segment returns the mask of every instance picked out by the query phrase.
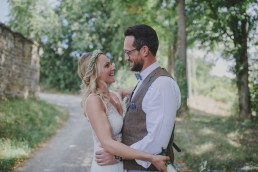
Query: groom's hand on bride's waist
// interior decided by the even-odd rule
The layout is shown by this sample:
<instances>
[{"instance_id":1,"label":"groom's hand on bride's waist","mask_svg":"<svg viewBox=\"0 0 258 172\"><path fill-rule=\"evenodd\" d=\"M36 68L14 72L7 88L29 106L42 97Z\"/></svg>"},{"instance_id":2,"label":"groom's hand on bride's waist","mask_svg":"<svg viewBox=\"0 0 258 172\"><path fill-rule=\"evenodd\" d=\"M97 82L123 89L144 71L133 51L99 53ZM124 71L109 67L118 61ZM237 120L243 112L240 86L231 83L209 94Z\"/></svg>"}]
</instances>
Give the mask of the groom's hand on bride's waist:
<instances>
[{"instance_id":1,"label":"groom's hand on bride's waist","mask_svg":"<svg viewBox=\"0 0 258 172\"><path fill-rule=\"evenodd\" d=\"M103 149L96 151L95 154L95 161L96 161L98 165L102 166L107 165L111 165L119 162L115 159L113 154L111 154Z\"/></svg>"}]
</instances>

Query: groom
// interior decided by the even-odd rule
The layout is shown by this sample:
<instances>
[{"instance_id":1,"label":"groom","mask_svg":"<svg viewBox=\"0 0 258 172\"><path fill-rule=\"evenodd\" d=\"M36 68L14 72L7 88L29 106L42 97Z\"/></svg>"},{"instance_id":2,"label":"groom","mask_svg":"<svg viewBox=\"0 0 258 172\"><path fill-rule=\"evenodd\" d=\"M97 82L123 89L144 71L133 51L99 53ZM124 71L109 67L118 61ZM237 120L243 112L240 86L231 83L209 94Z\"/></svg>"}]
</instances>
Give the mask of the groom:
<instances>
[{"instance_id":1,"label":"groom","mask_svg":"<svg viewBox=\"0 0 258 172\"><path fill-rule=\"evenodd\" d=\"M173 143L173 132L176 116L177 109L180 107L181 99L179 87L176 82L166 70L162 69L157 62L156 55L159 44L158 38L155 30L147 25L136 25L127 28L124 33L125 37L124 42L125 59L129 62L131 71L140 72L140 73L137 77L139 81L130 98L130 102L124 120L124 124L122 132L122 142L132 148L153 154L159 154L162 150L162 148L167 148L166 153L170 158L170 160L173 164L174 158L172 145ZM149 161L135 160L123 160L125 169L129 172L142 171L140 170L149 171L158 171ZM101 165L107 165L111 163L114 158L106 153L99 151L96 156L96 161Z\"/></svg>"}]
</instances>

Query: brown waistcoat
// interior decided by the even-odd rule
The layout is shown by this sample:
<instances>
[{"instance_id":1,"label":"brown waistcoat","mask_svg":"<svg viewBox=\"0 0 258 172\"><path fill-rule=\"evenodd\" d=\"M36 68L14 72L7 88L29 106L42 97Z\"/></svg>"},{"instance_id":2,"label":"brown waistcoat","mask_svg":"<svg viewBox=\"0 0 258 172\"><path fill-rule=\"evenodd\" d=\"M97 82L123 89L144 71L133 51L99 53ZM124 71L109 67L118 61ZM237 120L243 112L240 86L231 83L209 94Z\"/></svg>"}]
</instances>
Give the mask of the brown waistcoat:
<instances>
[{"instance_id":1,"label":"brown waistcoat","mask_svg":"<svg viewBox=\"0 0 258 172\"><path fill-rule=\"evenodd\" d=\"M131 106L132 104L136 105L133 108L129 106L127 109L126 115L125 115L123 127L122 132L122 142L127 145L129 146L136 142L140 140L145 136L147 135L146 122L146 115L144 111L142 109L142 102L145 95L152 83L160 76L165 76L172 77L165 70L158 67L146 77L132 100L130 102ZM124 168L126 169L137 170L142 170L151 171L158 170L152 165L146 169L141 166L137 164L135 160L124 160ZM173 141L173 131L169 142L168 147L169 148L166 154L171 157L170 158L171 162L175 161L174 160L174 157L172 145Z\"/></svg>"}]
</instances>

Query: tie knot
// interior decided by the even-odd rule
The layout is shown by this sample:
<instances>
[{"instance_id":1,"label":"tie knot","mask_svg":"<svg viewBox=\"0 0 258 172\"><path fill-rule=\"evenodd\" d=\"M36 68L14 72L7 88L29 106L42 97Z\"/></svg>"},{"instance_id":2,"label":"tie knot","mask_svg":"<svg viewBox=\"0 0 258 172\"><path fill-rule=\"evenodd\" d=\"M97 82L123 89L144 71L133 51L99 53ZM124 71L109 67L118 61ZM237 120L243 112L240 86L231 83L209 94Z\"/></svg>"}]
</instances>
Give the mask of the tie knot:
<instances>
[{"instance_id":1,"label":"tie knot","mask_svg":"<svg viewBox=\"0 0 258 172\"><path fill-rule=\"evenodd\" d=\"M137 80L142 80L142 77L139 73L135 73L135 78L136 76Z\"/></svg>"}]
</instances>

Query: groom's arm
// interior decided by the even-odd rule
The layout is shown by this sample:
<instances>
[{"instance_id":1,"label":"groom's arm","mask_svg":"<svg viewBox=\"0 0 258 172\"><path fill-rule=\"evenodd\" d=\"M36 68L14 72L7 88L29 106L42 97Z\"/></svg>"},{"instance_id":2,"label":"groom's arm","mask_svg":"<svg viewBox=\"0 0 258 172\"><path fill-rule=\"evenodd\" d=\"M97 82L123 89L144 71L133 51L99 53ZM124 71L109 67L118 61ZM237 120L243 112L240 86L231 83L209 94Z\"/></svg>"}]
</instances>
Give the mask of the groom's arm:
<instances>
[{"instance_id":1,"label":"groom's arm","mask_svg":"<svg viewBox=\"0 0 258 172\"><path fill-rule=\"evenodd\" d=\"M180 96L178 88L176 82L172 79L166 76L162 76L155 80L147 92L143 99L142 108L146 115L146 123L147 135L137 142L131 145L130 147L139 150L149 153L154 154L158 154L162 152L162 148L167 148L173 128L176 116L176 112L178 107L180 103ZM147 161L136 160L137 163L145 168L149 167L151 163Z\"/></svg>"}]
</instances>

